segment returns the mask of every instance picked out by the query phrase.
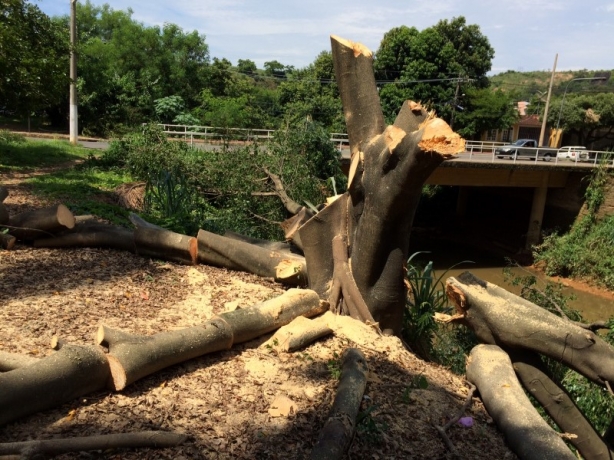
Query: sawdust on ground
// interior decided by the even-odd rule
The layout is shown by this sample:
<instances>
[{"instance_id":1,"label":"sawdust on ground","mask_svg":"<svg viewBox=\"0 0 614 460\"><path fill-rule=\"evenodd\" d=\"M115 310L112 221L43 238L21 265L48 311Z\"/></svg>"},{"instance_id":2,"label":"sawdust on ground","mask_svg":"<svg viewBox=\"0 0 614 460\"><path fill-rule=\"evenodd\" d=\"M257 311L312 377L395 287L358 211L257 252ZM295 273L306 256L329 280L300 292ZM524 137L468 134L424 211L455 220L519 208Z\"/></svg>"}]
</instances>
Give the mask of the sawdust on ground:
<instances>
[{"instance_id":1,"label":"sawdust on ground","mask_svg":"<svg viewBox=\"0 0 614 460\"><path fill-rule=\"evenodd\" d=\"M335 397L339 359L346 347L359 347L368 361L370 376L361 409L365 415L349 450L348 459L515 459L477 398L464 415L473 417L473 427L454 426L447 432L459 455L453 458L435 429L458 414L469 390L466 381L439 366L422 361L405 349L397 338L377 336L371 329L348 318L338 318L335 334L295 353L273 353L264 343L268 336L224 351L184 362L138 381L120 392L102 391L0 427L0 442L61 438L153 430L162 430L186 433L189 439L180 447L99 452L93 457L111 459L294 459L307 458ZM143 258L127 253L102 249L36 249L19 245L14 251L0 253L0 350L42 357L50 354L49 340L55 333L68 343L92 345L97 327L102 324L132 333L145 335L199 324L219 312L249 306L283 293L283 286L257 276L206 266L186 267ZM9 185L10 195L5 202L11 214L52 204L31 194L22 178L0 177L0 184ZM92 458L91 454L64 454L58 459ZM279 415L280 400L289 410Z\"/></svg>"}]
</instances>

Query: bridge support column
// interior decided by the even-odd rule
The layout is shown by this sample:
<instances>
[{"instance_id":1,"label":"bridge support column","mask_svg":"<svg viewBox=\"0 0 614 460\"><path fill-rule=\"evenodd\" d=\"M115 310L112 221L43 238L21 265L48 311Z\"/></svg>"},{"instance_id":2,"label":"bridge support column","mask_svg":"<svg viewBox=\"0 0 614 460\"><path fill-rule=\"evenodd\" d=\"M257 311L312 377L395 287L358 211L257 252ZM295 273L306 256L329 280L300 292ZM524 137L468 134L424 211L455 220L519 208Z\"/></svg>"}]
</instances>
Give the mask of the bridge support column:
<instances>
[{"instance_id":1,"label":"bridge support column","mask_svg":"<svg viewBox=\"0 0 614 460\"><path fill-rule=\"evenodd\" d=\"M542 182L540 186L535 188L534 191L532 206L525 247L529 251L532 246L538 244L540 240L543 219L546 202L549 178L549 172L544 172L542 178Z\"/></svg>"}]
</instances>

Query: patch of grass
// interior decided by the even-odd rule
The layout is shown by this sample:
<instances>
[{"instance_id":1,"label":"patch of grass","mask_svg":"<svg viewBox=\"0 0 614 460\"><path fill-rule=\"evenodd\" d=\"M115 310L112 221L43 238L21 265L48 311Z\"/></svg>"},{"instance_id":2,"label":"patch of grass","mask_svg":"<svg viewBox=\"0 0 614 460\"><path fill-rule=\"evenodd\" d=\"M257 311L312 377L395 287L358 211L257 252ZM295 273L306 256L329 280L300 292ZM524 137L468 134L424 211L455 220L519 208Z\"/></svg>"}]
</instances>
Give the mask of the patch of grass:
<instances>
[{"instance_id":1,"label":"patch of grass","mask_svg":"<svg viewBox=\"0 0 614 460\"><path fill-rule=\"evenodd\" d=\"M0 171L17 170L39 168L52 166L64 163L72 160L85 159L91 156L91 150L81 147L71 145L68 141L58 140L38 140L34 141L30 140L4 132L0 132Z\"/></svg>"},{"instance_id":2,"label":"patch of grass","mask_svg":"<svg viewBox=\"0 0 614 460\"><path fill-rule=\"evenodd\" d=\"M123 183L129 182L133 179L123 171L104 171L93 168L80 168L63 170L48 174L34 177L28 180L32 187L34 192L61 202L68 206L75 215L92 214L118 224L128 224L128 211L117 204L113 189Z\"/></svg>"}]
</instances>

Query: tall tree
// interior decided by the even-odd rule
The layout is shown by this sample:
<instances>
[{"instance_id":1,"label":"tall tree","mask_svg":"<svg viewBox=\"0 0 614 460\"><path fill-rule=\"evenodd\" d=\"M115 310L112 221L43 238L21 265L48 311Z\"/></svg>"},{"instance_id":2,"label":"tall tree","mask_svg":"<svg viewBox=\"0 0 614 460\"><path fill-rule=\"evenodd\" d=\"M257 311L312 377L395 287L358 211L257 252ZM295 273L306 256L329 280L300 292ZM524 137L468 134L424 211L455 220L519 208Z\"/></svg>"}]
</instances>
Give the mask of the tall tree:
<instances>
[{"instance_id":1,"label":"tall tree","mask_svg":"<svg viewBox=\"0 0 614 460\"><path fill-rule=\"evenodd\" d=\"M475 137L488 130L497 129L506 129L511 127L517 120L519 116L515 102L517 100L514 93L506 93L499 89L495 90L487 88L481 89L469 87L466 92L463 98L462 106L457 105L455 115L455 125L458 126L457 132L465 138Z\"/></svg>"},{"instance_id":2,"label":"tall tree","mask_svg":"<svg viewBox=\"0 0 614 460\"><path fill-rule=\"evenodd\" d=\"M439 115L450 121L458 103L458 98L469 86L483 88L489 86L486 74L490 69L494 51L477 25L467 25L463 16L449 20L442 20L435 25L422 31L404 26L393 29L386 33L377 52L374 67L381 87L380 94L386 120L392 120L395 110L407 99L418 100L436 109Z\"/></svg>"},{"instance_id":3,"label":"tall tree","mask_svg":"<svg viewBox=\"0 0 614 460\"><path fill-rule=\"evenodd\" d=\"M23 116L28 116L35 111L60 102L68 94L68 58L69 50L68 37L61 25L44 14L38 7L23 0L3 0L0 4L0 99L6 108L17 112Z\"/></svg>"}]
</instances>

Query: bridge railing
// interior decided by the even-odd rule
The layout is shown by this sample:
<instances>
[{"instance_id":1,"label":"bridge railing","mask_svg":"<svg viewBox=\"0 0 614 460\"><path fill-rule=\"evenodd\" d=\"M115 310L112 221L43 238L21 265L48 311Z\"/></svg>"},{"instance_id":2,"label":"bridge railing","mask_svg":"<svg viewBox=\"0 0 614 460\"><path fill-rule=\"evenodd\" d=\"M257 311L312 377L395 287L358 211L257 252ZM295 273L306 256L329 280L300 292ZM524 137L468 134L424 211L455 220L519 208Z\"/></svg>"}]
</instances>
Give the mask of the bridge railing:
<instances>
[{"instance_id":1,"label":"bridge railing","mask_svg":"<svg viewBox=\"0 0 614 460\"><path fill-rule=\"evenodd\" d=\"M196 142L221 141L240 141L247 142L272 140L275 130L269 129L241 128L229 128L208 126L192 125L166 124L157 124L167 136L178 138L182 138L187 141L192 145ZM349 147L349 141L347 133L330 133L330 140L341 150Z\"/></svg>"}]
</instances>

